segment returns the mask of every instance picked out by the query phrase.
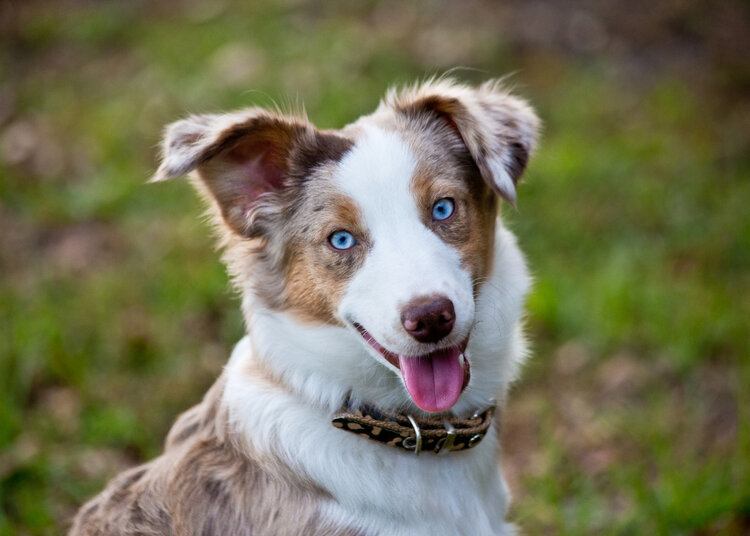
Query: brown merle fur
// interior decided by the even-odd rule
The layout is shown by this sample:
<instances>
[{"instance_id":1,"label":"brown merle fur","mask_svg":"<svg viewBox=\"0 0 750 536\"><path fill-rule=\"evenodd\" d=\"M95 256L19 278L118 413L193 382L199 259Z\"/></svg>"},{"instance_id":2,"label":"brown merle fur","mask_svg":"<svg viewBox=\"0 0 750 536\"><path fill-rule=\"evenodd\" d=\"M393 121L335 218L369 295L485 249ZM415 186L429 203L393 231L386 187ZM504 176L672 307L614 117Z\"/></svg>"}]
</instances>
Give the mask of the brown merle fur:
<instances>
[{"instance_id":1,"label":"brown merle fur","mask_svg":"<svg viewBox=\"0 0 750 536\"><path fill-rule=\"evenodd\" d=\"M448 79L440 79L399 91L390 91L376 113L391 110L417 119L427 114L445 121L458 133L487 184L512 204L515 204L515 189L508 190L495 181L489 159L496 158L503 162L508 175L514 184L518 182L536 145L540 126L539 119L528 104L502 88L497 81L489 81L475 88L457 84Z\"/></svg>"},{"instance_id":2,"label":"brown merle fur","mask_svg":"<svg viewBox=\"0 0 750 536\"><path fill-rule=\"evenodd\" d=\"M259 456L247 449L230 428L220 403L224 385L223 376L214 385L201 403L181 415L169 433L164 452L159 458L123 473L113 480L102 493L83 506L74 521L70 536L98 536L175 535L229 536L322 534L347 536L359 534L356 530L330 525L320 519L320 506L330 499L326 492L300 477L278 462Z\"/></svg>"}]
</instances>

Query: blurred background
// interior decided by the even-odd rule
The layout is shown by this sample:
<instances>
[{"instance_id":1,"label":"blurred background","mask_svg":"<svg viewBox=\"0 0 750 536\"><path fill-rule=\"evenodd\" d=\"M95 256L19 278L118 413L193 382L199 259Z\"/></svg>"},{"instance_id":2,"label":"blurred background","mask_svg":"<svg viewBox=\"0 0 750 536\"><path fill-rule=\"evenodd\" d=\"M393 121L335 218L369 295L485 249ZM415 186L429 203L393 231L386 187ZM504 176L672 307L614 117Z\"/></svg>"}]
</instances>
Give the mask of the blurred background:
<instances>
[{"instance_id":1,"label":"blurred background","mask_svg":"<svg viewBox=\"0 0 750 536\"><path fill-rule=\"evenodd\" d=\"M386 88L461 66L454 76L472 82L509 74L508 83L534 103L546 124L540 149L520 187L518 209L503 212L528 255L536 278L527 321L535 352L504 413L504 463L515 500L511 517L529 534L750 534L750 6L743 0L708 2L678 0L387 2L30 1L0 0L0 525L0 536L61 534L78 505L122 469L157 455L174 416L199 400L243 332L239 310L193 192L184 181L149 186L162 126L190 112L220 111L255 104L303 104L320 127L337 127L373 109Z\"/></svg>"}]
</instances>

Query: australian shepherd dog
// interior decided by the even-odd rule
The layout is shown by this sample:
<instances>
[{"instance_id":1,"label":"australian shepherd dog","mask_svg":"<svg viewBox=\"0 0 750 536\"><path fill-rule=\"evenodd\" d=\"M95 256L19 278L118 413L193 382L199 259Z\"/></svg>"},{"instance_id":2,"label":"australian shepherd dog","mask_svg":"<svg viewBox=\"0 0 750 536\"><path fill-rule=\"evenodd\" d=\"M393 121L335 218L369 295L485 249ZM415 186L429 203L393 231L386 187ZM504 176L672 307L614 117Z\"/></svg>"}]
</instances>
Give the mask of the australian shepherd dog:
<instances>
[{"instance_id":1,"label":"australian shepherd dog","mask_svg":"<svg viewBox=\"0 0 750 536\"><path fill-rule=\"evenodd\" d=\"M190 116L167 127L156 182L188 174L212 213L227 269L241 298L247 333L235 347L224 370L202 402L180 416L169 433L162 456L122 473L77 513L72 535L202 535L206 536L377 535L507 535L516 532L505 519L510 498L498 462L500 419L496 416L527 352L522 326L524 300L531 282L516 240L499 219L500 205L516 203L516 186L536 145L540 122L530 106L493 81L472 88L445 78L389 92L374 112L339 130L318 130L304 115L254 108L223 114Z\"/></svg>"}]
</instances>

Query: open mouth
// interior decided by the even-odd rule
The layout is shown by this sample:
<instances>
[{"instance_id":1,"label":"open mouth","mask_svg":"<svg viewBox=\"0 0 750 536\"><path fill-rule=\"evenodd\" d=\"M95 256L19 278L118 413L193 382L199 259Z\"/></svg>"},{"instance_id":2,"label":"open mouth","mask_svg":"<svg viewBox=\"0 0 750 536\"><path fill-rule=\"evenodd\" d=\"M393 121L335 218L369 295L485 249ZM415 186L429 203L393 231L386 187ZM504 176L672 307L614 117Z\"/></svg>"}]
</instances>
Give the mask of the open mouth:
<instances>
[{"instance_id":1,"label":"open mouth","mask_svg":"<svg viewBox=\"0 0 750 536\"><path fill-rule=\"evenodd\" d=\"M377 351L390 363L400 370L406 388L414 403L422 410L432 413L441 413L449 410L457 401L470 379L470 365L464 354L468 341L468 337L460 345L447 347L423 355L413 356L400 355L385 349L361 324L353 323L355 327L369 345Z\"/></svg>"}]
</instances>

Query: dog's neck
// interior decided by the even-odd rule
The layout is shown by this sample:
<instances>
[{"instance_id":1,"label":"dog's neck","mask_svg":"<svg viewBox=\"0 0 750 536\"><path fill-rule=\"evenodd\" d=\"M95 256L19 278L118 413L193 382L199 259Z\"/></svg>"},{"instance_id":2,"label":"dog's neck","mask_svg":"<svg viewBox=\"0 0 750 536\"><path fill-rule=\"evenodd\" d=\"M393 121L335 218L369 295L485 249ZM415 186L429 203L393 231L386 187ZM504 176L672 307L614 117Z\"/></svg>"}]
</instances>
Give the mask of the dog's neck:
<instances>
[{"instance_id":1,"label":"dog's neck","mask_svg":"<svg viewBox=\"0 0 750 536\"><path fill-rule=\"evenodd\" d=\"M227 367L227 382L223 400L229 414L231 426L243 437L252 451L276 458L332 495L331 516L342 521L379 524L384 519L395 519L393 527L372 526L375 532L409 534L403 526L431 527L436 534L455 524L445 513L459 511L487 518L488 528L496 522L487 517L507 501L496 463L497 432L491 427L482 443L469 451L448 456L419 456L393 449L332 427L330 418L349 396L388 409L405 407L411 403L399 377L368 355L361 341L342 327L305 325L285 314L251 306L247 298L244 304L249 334L237 346ZM492 397L502 402L506 389L526 351L520 324L523 300L530 283L525 264L512 235L499 226L495 248L495 262L492 276L482 285L477 298L477 321L467 351L472 363L472 380L454 409L458 416L488 405Z\"/></svg>"}]
</instances>

